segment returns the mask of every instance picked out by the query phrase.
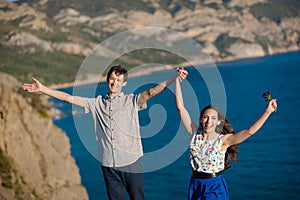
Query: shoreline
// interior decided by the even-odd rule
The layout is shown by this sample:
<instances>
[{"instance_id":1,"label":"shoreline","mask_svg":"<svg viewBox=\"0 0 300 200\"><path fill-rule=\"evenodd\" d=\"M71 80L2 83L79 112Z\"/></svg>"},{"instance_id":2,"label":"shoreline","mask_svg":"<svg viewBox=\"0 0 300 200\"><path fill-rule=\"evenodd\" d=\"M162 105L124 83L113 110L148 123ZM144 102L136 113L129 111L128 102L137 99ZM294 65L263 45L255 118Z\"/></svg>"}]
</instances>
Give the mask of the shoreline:
<instances>
[{"instance_id":1,"label":"shoreline","mask_svg":"<svg viewBox=\"0 0 300 200\"><path fill-rule=\"evenodd\" d=\"M99 75L90 74L86 74L86 77L84 77L84 80L75 80L75 82L73 82L57 84L50 85L49 87L53 89L63 89L73 87L77 87L86 85L93 84L100 82L105 82L106 77L104 76L99 77ZM174 69L179 66L186 67L190 67L191 65L190 64L186 62L187 63L181 63L177 65L171 64L153 66L153 67L142 70L135 70L134 68L130 70L128 70L129 75L127 76L132 77L138 77L148 75L152 74L151 73L160 71ZM269 57L279 55L299 52L299 50L297 51L293 51L280 53L269 55L254 57L243 58L231 60L226 60L219 62L211 62L213 63L218 67L223 67L231 63L235 62L251 60L256 59ZM200 63L197 65L203 65L210 64L212 63Z\"/></svg>"},{"instance_id":2,"label":"shoreline","mask_svg":"<svg viewBox=\"0 0 300 200\"><path fill-rule=\"evenodd\" d=\"M93 84L100 82L105 82L106 77L105 76L101 76L99 79L99 75L87 74L85 78L84 79L86 80L77 80L74 82L58 84L50 85L49 87L53 89L61 89L73 87L77 87L86 85ZM166 70L170 70L174 69L178 66L188 67L189 65L186 63L182 63L178 65L167 65L153 66L153 67L142 70L135 70L134 68L130 70L128 70L128 78L137 77L148 75L152 74L150 73Z\"/></svg>"}]
</instances>

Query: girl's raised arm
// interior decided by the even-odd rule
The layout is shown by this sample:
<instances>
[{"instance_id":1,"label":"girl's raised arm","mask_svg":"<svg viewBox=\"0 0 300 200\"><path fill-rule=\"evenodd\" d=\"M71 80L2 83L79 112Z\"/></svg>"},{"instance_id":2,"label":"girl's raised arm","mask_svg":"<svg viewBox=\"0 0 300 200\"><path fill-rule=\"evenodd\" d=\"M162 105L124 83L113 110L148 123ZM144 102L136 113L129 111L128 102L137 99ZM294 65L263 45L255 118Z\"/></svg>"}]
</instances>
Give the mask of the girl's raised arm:
<instances>
[{"instance_id":1,"label":"girl's raised arm","mask_svg":"<svg viewBox=\"0 0 300 200\"><path fill-rule=\"evenodd\" d=\"M229 134L224 136L223 145L224 148L228 147L232 145L238 144L244 141L248 138L256 133L263 125L269 117L277 108L277 104L276 99L271 99L273 100L270 100L266 109L262 115L247 129L245 129L236 133L237 134Z\"/></svg>"},{"instance_id":2,"label":"girl's raised arm","mask_svg":"<svg viewBox=\"0 0 300 200\"><path fill-rule=\"evenodd\" d=\"M180 83L180 81L183 79L177 78L175 81L175 98L177 110L183 124L187 131L190 136L198 129L197 125L193 122L192 121L190 116L184 105L181 88ZM184 70L182 69L181 69L179 70Z\"/></svg>"}]
</instances>

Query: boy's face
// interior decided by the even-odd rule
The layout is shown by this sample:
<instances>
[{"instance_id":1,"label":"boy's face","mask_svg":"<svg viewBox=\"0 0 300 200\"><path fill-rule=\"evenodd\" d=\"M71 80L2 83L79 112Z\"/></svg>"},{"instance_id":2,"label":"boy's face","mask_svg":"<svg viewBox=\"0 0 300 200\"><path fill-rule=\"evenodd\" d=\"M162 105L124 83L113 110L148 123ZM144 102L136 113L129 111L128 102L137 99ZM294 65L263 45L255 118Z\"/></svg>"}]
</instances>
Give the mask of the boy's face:
<instances>
[{"instance_id":1,"label":"boy's face","mask_svg":"<svg viewBox=\"0 0 300 200\"><path fill-rule=\"evenodd\" d=\"M115 72L112 72L109 78L108 82L109 92L112 94L119 94L122 90L123 86L127 83L125 82L124 81L124 75L122 74L117 75Z\"/></svg>"}]
</instances>

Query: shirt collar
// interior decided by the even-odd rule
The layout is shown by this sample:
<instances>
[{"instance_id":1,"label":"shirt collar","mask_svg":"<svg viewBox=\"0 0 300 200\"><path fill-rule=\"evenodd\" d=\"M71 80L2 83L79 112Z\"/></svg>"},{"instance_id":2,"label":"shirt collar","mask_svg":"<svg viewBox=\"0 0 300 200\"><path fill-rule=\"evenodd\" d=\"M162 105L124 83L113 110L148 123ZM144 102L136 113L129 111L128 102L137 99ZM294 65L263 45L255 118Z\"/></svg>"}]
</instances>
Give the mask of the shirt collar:
<instances>
[{"instance_id":1,"label":"shirt collar","mask_svg":"<svg viewBox=\"0 0 300 200\"><path fill-rule=\"evenodd\" d=\"M121 92L113 98L110 98L107 92L106 99L111 99L111 100L117 97L124 97L124 93L122 92Z\"/></svg>"}]
</instances>

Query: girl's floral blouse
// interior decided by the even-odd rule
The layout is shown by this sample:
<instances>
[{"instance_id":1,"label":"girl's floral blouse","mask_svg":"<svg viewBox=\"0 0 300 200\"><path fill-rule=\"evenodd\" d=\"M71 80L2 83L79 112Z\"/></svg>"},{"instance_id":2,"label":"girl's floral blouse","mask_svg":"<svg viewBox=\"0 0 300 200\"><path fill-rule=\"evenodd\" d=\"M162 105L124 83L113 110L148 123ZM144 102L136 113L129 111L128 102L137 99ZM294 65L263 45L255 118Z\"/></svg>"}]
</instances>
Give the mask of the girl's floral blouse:
<instances>
[{"instance_id":1,"label":"girl's floral blouse","mask_svg":"<svg viewBox=\"0 0 300 200\"><path fill-rule=\"evenodd\" d=\"M193 136L190 145L190 163L193 170L201 172L210 173L215 173L223 170L224 168L224 163L226 150L221 152L222 142L224 135L220 134L217 134L216 137L208 141L205 141L204 138L203 134L199 131L197 131Z\"/></svg>"}]
</instances>

